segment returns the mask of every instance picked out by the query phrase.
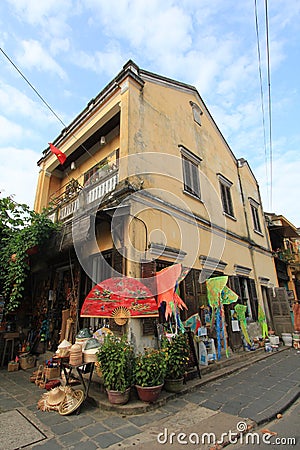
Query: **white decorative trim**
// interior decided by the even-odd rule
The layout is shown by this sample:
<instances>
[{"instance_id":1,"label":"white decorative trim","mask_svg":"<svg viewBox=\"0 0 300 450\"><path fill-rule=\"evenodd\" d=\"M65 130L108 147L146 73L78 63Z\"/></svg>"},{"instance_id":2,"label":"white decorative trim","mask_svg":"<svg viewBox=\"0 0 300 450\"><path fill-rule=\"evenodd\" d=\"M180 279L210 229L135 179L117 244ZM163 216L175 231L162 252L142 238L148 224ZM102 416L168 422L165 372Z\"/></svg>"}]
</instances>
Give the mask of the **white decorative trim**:
<instances>
[{"instance_id":1,"label":"white decorative trim","mask_svg":"<svg viewBox=\"0 0 300 450\"><path fill-rule=\"evenodd\" d=\"M183 145L181 144L178 145L178 146L180 150L181 154L193 162L198 165L201 163L202 159L202 158L197 155L196 155L193 153Z\"/></svg>"},{"instance_id":2,"label":"white decorative trim","mask_svg":"<svg viewBox=\"0 0 300 450\"><path fill-rule=\"evenodd\" d=\"M234 266L235 272L238 276L239 275L249 276L252 269L247 267L236 264Z\"/></svg>"},{"instance_id":3,"label":"white decorative trim","mask_svg":"<svg viewBox=\"0 0 300 450\"><path fill-rule=\"evenodd\" d=\"M270 279L266 277L260 277L258 278L261 285L265 285L269 287Z\"/></svg>"},{"instance_id":4,"label":"white decorative trim","mask_svg":"<svg viewBox=\"0 0 300 450\"><path fill-rule=\"evenodd\" d=\"M217 175L219 179L220 182L225 185L229 187L230 189L233 184L233 183L220 173L217 173Z\"/></svg>"},{"instance_id":5,"label":"white decorative trim","mask_svg":"<svg viewBox=\"0 0 300 450\"><path fill-rule=\"evenodd\" d=\"M225 269L227 265L227 263L218 259L209 257L204 255L201 255L199 258L200 262L203 266L203 269L211 269L218 270L223 272Z\"/></svg>"},{"instance_id":6,"label":"white decorative trim","mask_svg":"<svg viewBox=\"0 0 300 450\"><path fill-rule=\"evenodd\" d=\"M151 242L149 246L150 253L157 256L161 256L166 257L171 259L175 259L181 261L184 259L187 254L185 251L178 249L166 246L162 244Z\"/></svg>"}]
</instances>

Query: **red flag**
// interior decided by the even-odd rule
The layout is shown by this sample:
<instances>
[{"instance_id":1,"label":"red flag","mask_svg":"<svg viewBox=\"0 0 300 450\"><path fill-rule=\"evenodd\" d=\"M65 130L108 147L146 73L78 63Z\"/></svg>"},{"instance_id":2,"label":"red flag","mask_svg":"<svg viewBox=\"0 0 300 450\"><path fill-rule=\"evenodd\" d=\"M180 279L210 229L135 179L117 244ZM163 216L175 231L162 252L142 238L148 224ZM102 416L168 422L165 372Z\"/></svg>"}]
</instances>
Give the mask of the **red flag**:
<instances>
[{"instance_id":1,"label":"red flag","mask_svg":"<svg viewBox=\"0 0 300 450\"><path fill-rule=\"evenodd\" d=\"M51 143L49 143L50 149L52 153L56 155L60 163L61 164L63 165L67 158L65 154Z\"/></svg>"}]
</instances>

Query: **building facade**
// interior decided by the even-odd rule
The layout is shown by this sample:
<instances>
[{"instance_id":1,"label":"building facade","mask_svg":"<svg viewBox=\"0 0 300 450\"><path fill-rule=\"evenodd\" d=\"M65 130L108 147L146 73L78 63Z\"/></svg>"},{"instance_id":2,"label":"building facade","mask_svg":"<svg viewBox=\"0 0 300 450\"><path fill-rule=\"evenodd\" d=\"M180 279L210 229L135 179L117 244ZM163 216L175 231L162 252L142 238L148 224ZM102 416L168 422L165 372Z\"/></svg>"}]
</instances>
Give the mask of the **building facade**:
<instances>
[{"instance_id":1,"label":"building facade","mask_svg":"<svg viewBox=\"0 0 300 450\"><path fill-rule=\"evenodd\" d=\"M58 326L61 308L72 308L75 322L79 320L78 312L85 297L94 284L112 276L125 275L143 280L153 287L155 273L163 268L176 263L191 269L179 287L181 296L189 308L181 314L183 320L207 306L205 280L211 276L228 275L228 284L239 296L239 301L247 306L248 323L257 323L259 303L265 311L272 300L272 289L278 285L271 246L264 216L258 184L246 160L235 157L195 87L141 69L130 60L115 78L103 89L52 143L68 157L62 166L50 149L46 149L38 163L40 169L35 204L36 211L51 205L51 219L62 223L62 230L52 247L45 250L43 257L46 262L35 261L36 287L42 285L46 310L54 297L58 303L56 328ZM154 319L129 320L127 326L138 347L156 343ZM230 307L225 310L229 343L234 351L242 345L240 335L231 329ZM92 327L98 327L96 320L91 319Z\"/></svg>"}]
</instances>

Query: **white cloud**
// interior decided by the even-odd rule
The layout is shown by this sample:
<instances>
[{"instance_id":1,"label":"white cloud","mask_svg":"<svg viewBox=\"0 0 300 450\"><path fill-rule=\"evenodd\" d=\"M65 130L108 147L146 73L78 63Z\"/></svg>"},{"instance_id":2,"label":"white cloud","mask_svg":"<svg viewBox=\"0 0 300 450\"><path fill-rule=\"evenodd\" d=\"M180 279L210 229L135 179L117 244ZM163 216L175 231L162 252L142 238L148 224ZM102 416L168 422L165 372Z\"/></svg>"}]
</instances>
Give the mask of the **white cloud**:
<instances>
[{"instance_id":1,"label":"white cloud","mask_svg":"<svg viewBox=\"0 0 300 450\"><path fill-rule=\"evenodd\" d=\"M23 41L21 42L22 52L19 50L17 57L17 60L21 66L30 69L34 68L42 72L53 73L58 75L63 80L67 78L67 76L65 72L60 66L43 48L39 42L34 40Z\"/></svg>"},{"instance_id":2,"label":"white cloud","mask_svg":"<svg viewBox=\"0 0 300 450\"><path fill-rule=\"evenodd\" d=\"M7 0L14 9L20 21L24 23L24 21L33 26L40 26L46 30L48 27L48 32L55 35L60 35L67 31L66 19L71 13L76 11L76 6L72 0L49 0L45 1L29 0Z\"/></svg>"},{"instance_id":3,"label":"white cloud","mask_svg":"<svg viewBox=\"0 0 300 450\"><path fill-rule=\"evenodd\" d=\"M283 215L297 227L300 227L300 214L298 206L299 202L299 189L297 185L297 179L299 178L300 168L300 156L298 151L289 151L277 157L274 157L272 165L273 169L272 194L272 206L270 200L271 189L270 184L270 170L268 166L268 180L269 184L267 187L266 167L265 165L261 165L254 170L259 183L263 201L264 210L270 212Z\"/></svg>"},{"instance_id":4,"label":"white cloud","mask_svg":"<svg viewBox=\"0 0 300 450\"><path fill-rule=\"evenodd\" d=\"M54 120L53 116L49 114L40 102L36 102L34 101L22 92L16 88L10 85L0 82L0 108L6 116L12 117L15 121L19 120L19 116L32 120L34 124L33 128L36 128L37 124L45 126L45 122L53 122Z\"/></svg>"},{"instance_id":5,"label":"white cloud","mask_svg":"<svg viewBox=\"0 0 300 450\"><path fill-rule=\"evenodd\" d=\"M34 202L36 183L37 185L38 169L37 164L38 156L35 152L29 149L20 149L13 147L0 147L1 171L0 191L2 196L15 195L16 202L25 203L32 207Z\"/></svg>"},{"instance_id":6,"label":"white cloud","mask_svg":"<svg viewBox=\"0 0 300 450\"><path fill-rule=\"evenodd\" d=\"M73 64L77 65L86 70L90 70L96 73L101 74L106 74L109 76L114 76L118 72L119 72L123 64L125 63L124 56L118 48L112 48L101 52L97 51L92 54L82 51L74 53L73 58Z\"/></svg>"},{"instance_id":7,"label":"white cloud","mask_svg":"<svg viewBox=\"0 0 300 450\"><path fill-rule=\"evenodd\" d=\"M5 117L4 116L0 116L0 142L3 143L19 142L26 137L30 136L30 132L23 129L23 127L9 120Z\"/></svg>"}]
</instances>

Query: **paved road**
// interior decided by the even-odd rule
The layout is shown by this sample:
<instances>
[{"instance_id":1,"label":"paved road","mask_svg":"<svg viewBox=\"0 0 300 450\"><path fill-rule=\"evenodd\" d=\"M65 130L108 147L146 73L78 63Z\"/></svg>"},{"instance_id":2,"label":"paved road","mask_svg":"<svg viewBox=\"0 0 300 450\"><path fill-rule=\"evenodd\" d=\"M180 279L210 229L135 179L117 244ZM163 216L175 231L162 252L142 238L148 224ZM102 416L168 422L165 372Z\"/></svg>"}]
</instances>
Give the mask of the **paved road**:
<instances>
[{"instance_id":1,"label":"paved road","mask_svg":"<svg viewBox=\"0 0 300 450\"><path fill-rule=\"evenodd\" d=\"M165 405L151 411L140 414L130 415L108 411L87 404L83 405L79 415L61 416L56 412L43 412L37 409L37 403L43 391L29 381L29 371L9 372L0 369L0 414L1 424L15 421L16 425L13 437L0 426L0 441L6 450L13 450L21 446L26 440L27 450L36 449L55 450L60 449L69 450L73 449L90 450L108 448L112 450L130 448L147 450L157 448L175 450L180 448L205 449L210 448L212 443L207 440L201 444L202 433L215 433L216 439L229 430L235 430L240 421L247 424L262 424L270 420L294 402L300 396L300 356L293 348L272 355L234 373L207 384L195 390L168 401ZM31 430L26 427L24 415L35 425ZM187 445L178 441L188 440ZM180 432L185 433L186 437L182 435L178 438ZM13 414L22 416L9 418ZM169 433L175 433L171 439ZM192 444L199 441L199 445Z\"/></svg>"},{"instance_id":2,"label":"paved road","mask_svg":"<svg viewBox=\"0 0 300 450\"><path fill-rule=\"evenodd\" d=\"M272 448L276 448L276 450L299 449L300 447L300 432L299 428L300 420L300 399L298 399L295 404L291 406L288 410L279 417L269 423L262 426L254 430L249 430L248 434L243 435L240 439L245 444L233 443L226 448L229 450L243 450L252 446L253 450L258 447L262 450L266 450ZM236 441L235 437L232 441Z\"/></svg>"}]
</instances>

